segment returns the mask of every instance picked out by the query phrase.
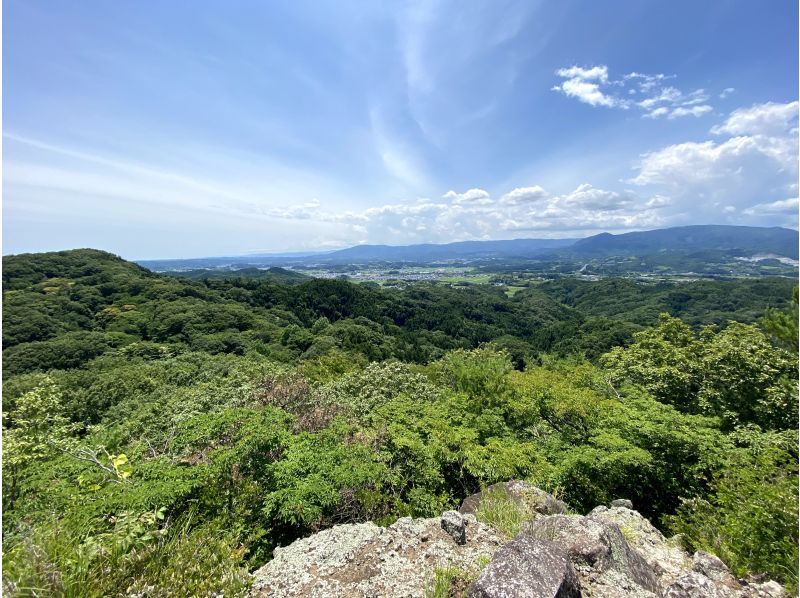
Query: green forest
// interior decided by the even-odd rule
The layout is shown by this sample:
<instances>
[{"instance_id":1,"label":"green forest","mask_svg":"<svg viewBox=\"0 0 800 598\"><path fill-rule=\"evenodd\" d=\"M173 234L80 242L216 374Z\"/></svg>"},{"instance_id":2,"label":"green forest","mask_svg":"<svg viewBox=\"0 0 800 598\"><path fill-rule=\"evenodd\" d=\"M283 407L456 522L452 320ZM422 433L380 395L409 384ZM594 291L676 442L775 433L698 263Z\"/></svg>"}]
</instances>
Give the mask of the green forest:
<instances>
[{"instance_id":1,"label":"green forest","mask_svg":"<svg viewBox=\"0 0 800 598\"><path fill-rule=\"evenodd\" d=\"M335 524L370 520L386 525L403 516L437 516L488 484L518 478L557 494L579 513L623 496L667 534L679 534L689 550L705 549L718 555L739 575L762 572L796 590L798 549L797 487L798 299L796 280L777 278L643 283L618 277L592 281L564 278L534 284L509 296L502 287L418 282L403 289L301 277L180 277L157 274L107 253L87 249L3 257L3 590L11 596L99 596L126 594L156 596L239 595L247 591L251 571L269 560L275 548Z\"/></svg>"}]
</instances>

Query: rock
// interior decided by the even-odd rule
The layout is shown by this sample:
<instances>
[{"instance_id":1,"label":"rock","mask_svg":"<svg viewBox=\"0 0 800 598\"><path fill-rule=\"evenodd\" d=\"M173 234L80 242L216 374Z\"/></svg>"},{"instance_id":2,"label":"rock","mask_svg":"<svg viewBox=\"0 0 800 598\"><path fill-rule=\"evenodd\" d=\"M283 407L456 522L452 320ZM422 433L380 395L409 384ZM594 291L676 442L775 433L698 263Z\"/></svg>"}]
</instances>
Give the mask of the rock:
<instances>
[{"instance_id":1,"label":"rock","mask_svg":"<svg viewBox=\"0 0 800 598\"><path fill-rule=\"evenodd\" d=\"M610 503L610 507L614 508L615 507L625 508L633 510L633 505L631 501L627 499L615 499Z\"/></svg>"},{"instance_id":2,"label":"rock","mask_svg":"<svg viewBox=\"0 0 800 598\"><path fill-rule=\"evenodd\" d=\"M581 594L576 575L565 550L551 542L542 541L529 536L521 535L506 544L496 552L492 561L468 589L467 596L473 598L580 598Z\"/></svg>"},{"instance_id":3,"label":"rock","mask_svg":"<svg viewBox=\"0 0 800 598\"><path fill-rule=\"evenodd\" d=\"M574 515L556 515L541 518L523 526L522 533L540 539L554 542L565 548L584 585L592 585L594 581L600 581L600 576L592 574L615 571L650 593L657 593L659 589L658 581L653 569L640 554L631 548L617 525L606 521Z\"/></svg>"},{"instance_id":4,"label":"rock","mask_svg":"<svg viewBox=\"0 0 800 598\"><path fill-rule=\"evenodd\" d=\"M766 581L764 582L758 582L750 583L743 589L745 590L743 595L747 598L786 598L788 595L784 588L778 583L774 581Z\"/></svg>"},{"instance_id":5,"label":"rock","mask_svg":"<svg viewBox=\"0 0 800 598\"><path fill-rule=\"evenodd\" d=\"M470 515L462 517L469 530L464 545L456 544L451 536L442 529L441 518L422 519L402 518L386 529L370 523L338 525L294 542L276 552L273 559L255 572L250 595L281 598L298 596L326 598L330 596L403 598L424 596L434 578L437 567L455 567L474 577L503 542L499 534Z\"/></svg>"},{"instance_id":6,"label":"rock","mask_svg":"<svg viewBox=\"0 0 800 598\"><path fill-rule=\"evenodd\" d=\"M451 510L442 514L441 519L441 528L450 535L457 544L462 545L466 543L466 523L462 514L457 511Z\"/></svg>"},{"instance_id":7,"label":"rock","mask_svg":"<svg viewBox=\"0 0 800 598\"><path fill-rule=\"evenodd\" d=\"M649 521L636 511L619 507L614 507L600 511L595 510L586 517L590 519L616 524L630 547L638 553L650 566L656 575L659 586L663 589L668 587L684 574L692 570L692 563L690 557L677 541L671 539L667 540Z\"/></svg>"},{"instance_id":8,"label":"rock","mask_svg":"<svg viewBox=\"0 0 800 598\"><path fill-rule=\"evenodd\" d=\"M692 571L678 578L674 583L669 586L663 594L664 598L737 598L741 595L741 591L733 589L723 585L717 584L706 576L698 572Z\"/></svg>"},{"instance_id":9,"label":"rock","mask_svg":"<svg viewBox=\"0 0 800 598\"><path fill-rule=\"evenodd\" d=\"M741 586L733 575L723 561L714 555L703 551L697 551L692 558L692 570L703 575L715 582L737 589Z\"/></svg>"},{"instance_id":10,"label":"rock","mask_svg":"<svg viewBox=\"0 0 800 598\"><path fill-rule=\"evenodd\" d=\"M483 598L495 597L672 598L786 598L783 587L761 575L738 581L724 563L712 554L700 551L691 556L682 548L679 537L666 538L641 514L615 500L611 507L599 506L585 516L567 515L565 504L526 482L514 481L496 485L464 501L459 512L449 511L430 519L401 518L386 529L369 523L336 526L275 550L273 560L255 572L250 596L311 597L324 596L410 598L429 594L438 569L457 569L450 592ZM499 531L479 522L472 513L488 493L500 491L526 509L532 518L522 525L522 534L507 543Z\"/></svg>"},{"instance_id":11,"label":"rock","mask_svg":"<svg viewBox=\"0 0 800 598\"><path fill-rule=\"evenodd\" d=\"M504 493L512 500L529 511L531 518L542 515L564 514L568 512L567 505L550 494L531 484L520 480L512 480L512 481L494 484L488 487L483 491L467 497L462 503L458 511L464 514L474 514L483 499L496 493Z\"/></svg>"}]
</instances>

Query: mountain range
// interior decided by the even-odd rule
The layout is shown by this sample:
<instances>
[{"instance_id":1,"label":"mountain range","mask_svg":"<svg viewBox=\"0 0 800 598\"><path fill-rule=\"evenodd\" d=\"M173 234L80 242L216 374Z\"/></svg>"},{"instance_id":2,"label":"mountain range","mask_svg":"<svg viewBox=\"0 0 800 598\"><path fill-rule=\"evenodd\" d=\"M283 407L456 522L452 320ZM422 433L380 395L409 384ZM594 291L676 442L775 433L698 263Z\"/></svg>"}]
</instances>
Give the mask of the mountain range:
<instances>
[{"instance_id":1,"label":"mountain range","mask_svg":"<svg viewBox=\"0 0 800 598\"><path fill-rule=\"evenodd\" d=\"M137 263L156 271L182 269L222 268L233 269L271 265L306 265L310 264L331 265L379 263L418 263L499 260L603 258L612 256L685 255L706 252L723 253L732 257L777 256L798 260L798 231L792 229L718 225L694 225L619 234L603 233L580 239L530 239L467 241L444 244L415 244L402 246L380 245L359 245L339 250L313 254L249 255L245 256L201 258L178 260L142 260Z\"/></svg>"}]
</instances>

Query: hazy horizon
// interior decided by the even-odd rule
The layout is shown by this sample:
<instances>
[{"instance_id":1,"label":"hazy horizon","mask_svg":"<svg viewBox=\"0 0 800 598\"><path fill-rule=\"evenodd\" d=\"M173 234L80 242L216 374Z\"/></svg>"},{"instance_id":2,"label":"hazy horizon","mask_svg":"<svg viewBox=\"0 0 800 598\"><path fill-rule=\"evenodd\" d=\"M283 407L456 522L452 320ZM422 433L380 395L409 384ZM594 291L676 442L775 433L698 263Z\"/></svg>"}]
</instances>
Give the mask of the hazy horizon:
<instances>
[{"instance_id":1,"label":"hazy horizon","mask_svg":"<svg viewBox=\"0 0 800 598\"><path fill-rule=\"evenodd\" d=\"M193 3L191 8L165 3L52 5L38 0L10 0L4 4L3 255L90 246L137 260L323 251L361 244L398 245L523 238L568 238L705 223L798 228L797 4L733 2L532 2L296 3L282 5Z\"/></svg>"},{"instance_id":2,"label":"hazy horizon","mask_svg":"<svg viewBox=\"0 0 800 598\"><path fill-rule=\"evenodd\" d=\"M711 222L652 229L643 229L631 230L618 233L609 233L605 231L584 235L555 237L515 237L491 239L472 239L457 241L386 244L380 243L359 243L352 245L344 245L339 247L317 248L311 248L303 250L296 250L291 248L283 250L247 250L240 253L221 254L171 255L144 257L116 252L107 248L98 246L92 247L86 246L64 247L48 249L44 252L54 252L87 249L95 249L118 255L124 259L134 262L207 259L212 258L225 258L268 257L272 256L279 257L320 255L360 246L372 246L399 247L421 245L447 245L455 243L490 241L502 242L532 240L579 240L602 234L621 234L662 230L687 226L748 226L746 225L725 225ZM758 228L781 228L798 231L798 226L782 227L778 226L770 227L757 227ZM3 254L4 256L17 255L24 253L41 253L39 252L21 252L17 254Z\"/></svg>"}]
</instances>

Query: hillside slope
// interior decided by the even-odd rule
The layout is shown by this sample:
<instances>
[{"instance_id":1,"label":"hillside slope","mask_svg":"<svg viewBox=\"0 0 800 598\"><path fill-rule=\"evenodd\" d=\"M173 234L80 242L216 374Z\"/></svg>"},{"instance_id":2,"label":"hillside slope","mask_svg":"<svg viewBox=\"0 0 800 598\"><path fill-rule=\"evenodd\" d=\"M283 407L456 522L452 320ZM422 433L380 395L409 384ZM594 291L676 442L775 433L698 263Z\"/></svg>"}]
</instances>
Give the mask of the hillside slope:
<instances>
[{"instance_id":1,"label":"hillside slope","mask_svg":"<svg viewBox=\"0 0 800 598\"><path fill-rule=\"evenodd\" d=\"M741 256L749 256L757 254L773 254L798 259L798 231L777 227L770 228L720 225L696 225L614 235L605 233L579 240L568 248L569 252L586 255L645 255L666 251L695 252L725 250Z\"/></svg>"}]
</instances>

